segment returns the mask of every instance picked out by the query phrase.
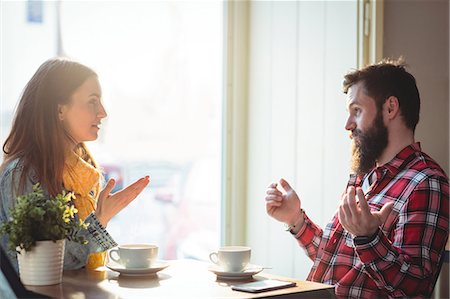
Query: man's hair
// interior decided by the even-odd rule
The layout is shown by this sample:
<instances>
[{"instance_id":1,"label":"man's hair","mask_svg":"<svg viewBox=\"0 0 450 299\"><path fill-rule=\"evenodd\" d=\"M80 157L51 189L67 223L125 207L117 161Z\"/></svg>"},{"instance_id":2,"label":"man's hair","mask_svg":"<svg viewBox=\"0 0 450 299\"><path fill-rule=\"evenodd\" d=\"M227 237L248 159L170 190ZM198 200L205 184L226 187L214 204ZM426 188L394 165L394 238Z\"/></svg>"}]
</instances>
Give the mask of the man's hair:
<instances>
[{"instance_id":1,"label":"man's hair","mask_svg":"<svg viewBox=\"0 0 450 299\"><path fill-rule=\"evenodd\" d=\"M401 57L397 60L385 59L380 62L349 73L344 77L343 88L344 93L347 93L349 88L353 85L362 82L366 94L374 99L378 109L380 110L385 102L390 96L394 96L398 99L399 103L400 112L407 127L414 131L419 120L420 104L420 98L415 79L405 68L406 65Z\"/></svg>"}]
</instances>

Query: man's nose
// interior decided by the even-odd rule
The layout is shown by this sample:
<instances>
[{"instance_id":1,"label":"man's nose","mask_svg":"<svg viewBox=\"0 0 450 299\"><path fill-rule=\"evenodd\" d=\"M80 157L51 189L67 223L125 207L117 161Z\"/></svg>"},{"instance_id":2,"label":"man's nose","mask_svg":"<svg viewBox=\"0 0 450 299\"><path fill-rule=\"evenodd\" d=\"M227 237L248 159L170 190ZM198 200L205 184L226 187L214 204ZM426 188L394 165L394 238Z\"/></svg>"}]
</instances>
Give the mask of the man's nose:
<instances>
[{"instance_id":1,"label":"man's nose","mask_svg":"<svg viewBox=\"0 0 450 299\"><path fill-rule=\"evenodd\" d=\"M348 131L353 131L356 127L356 123L349 117L347 120L347 121L345 125L345 129Z\"/></svg>"}]
</instances>

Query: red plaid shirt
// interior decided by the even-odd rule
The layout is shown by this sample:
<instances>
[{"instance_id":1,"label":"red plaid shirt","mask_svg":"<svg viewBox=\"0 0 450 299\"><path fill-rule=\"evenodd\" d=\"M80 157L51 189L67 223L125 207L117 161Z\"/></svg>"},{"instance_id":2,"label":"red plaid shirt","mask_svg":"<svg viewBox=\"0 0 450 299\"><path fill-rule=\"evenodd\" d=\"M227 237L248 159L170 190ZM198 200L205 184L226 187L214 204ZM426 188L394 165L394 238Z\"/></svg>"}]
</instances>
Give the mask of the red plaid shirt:
<instances>
[{"instance_id":1,"label":"red plaid shirt","mask_svg":"<svg viewBox=\"0 0 450 299\"><path fill-rule=\"evenodd\" d=\"M354 243L352 235L342 227L336 214L323 231L305 215L305 223L296 236L299 243L314 262L308 280L335 285L335 292L338 297L377 298L384 297L430 297L440 269L440 261L449 233L449 186L447 176L435 161L421 151L419 142L405 148L390 162L374 170L377 178L367 191L366 197L372 210L380 210L383 205L389 202L394 202L393 210L374 238L368 243L358 245ZM351 176L348 185L361 186L364 177Z\"/></svg>"}]
</instances>

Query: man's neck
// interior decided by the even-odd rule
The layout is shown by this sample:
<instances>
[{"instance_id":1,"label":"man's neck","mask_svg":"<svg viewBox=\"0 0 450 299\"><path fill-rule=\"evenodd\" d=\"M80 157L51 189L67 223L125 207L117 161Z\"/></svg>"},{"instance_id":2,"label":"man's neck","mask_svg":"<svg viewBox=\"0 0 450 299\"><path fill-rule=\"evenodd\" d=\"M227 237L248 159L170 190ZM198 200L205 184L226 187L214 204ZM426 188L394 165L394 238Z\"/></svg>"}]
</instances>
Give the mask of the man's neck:
<instances>
[{"instance_id":1,"label":"man's neck","mask_svg":"<svg viewBox=\"0 0 450 299\"><path fill-rule=\"evenodd\" d=\"M402 136L390 136L389 139L388 144L386 148L383 152L380 157L377 161L377 167L385 164L389 162L402 150L406 147L414 143L415 142L414 135L412 132L410 134L406 134Z\"/></svg>"}]
</instances>

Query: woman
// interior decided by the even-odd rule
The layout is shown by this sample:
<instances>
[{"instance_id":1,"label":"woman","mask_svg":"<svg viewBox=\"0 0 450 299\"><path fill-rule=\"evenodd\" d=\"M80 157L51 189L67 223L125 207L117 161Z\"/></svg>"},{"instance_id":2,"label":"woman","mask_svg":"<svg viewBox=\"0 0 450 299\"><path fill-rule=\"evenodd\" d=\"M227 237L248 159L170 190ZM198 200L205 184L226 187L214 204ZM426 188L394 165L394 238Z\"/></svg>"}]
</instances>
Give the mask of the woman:
<instances>
[{"instance_id":1,"label":"woman","mask_svg":"<svg viewBox=\"0 0 450 299\"><path fill-rule=\"evenodd\" d=\"M17 196L31 191L34 184L39 182L49 196L55 196L63 190L75 192L74 206L78 209L78 217L89 224L88 229L82 233L88 241L87 246L67 241L64 262L64 269L80 268L86 265L92 269L104 263L104 251L117 245L105 229L110 219L137 197L149 182L149 176L140 179L121 191L110 194L116 182L110 179L100 193L100 184L101 174L96 163L83 142L97 139L102 119L107 116L101 101L101 90L96 73L88 67L69 60L57 58L44 62L25 87L16 112L11 131L3 146L4 160L0 168L0 224L8 219L10 210ZM10 250L8 254L17 270L16 253ZM2 235L1 244L6 250L7 237Z\"/></svg>"}]
</instances>

